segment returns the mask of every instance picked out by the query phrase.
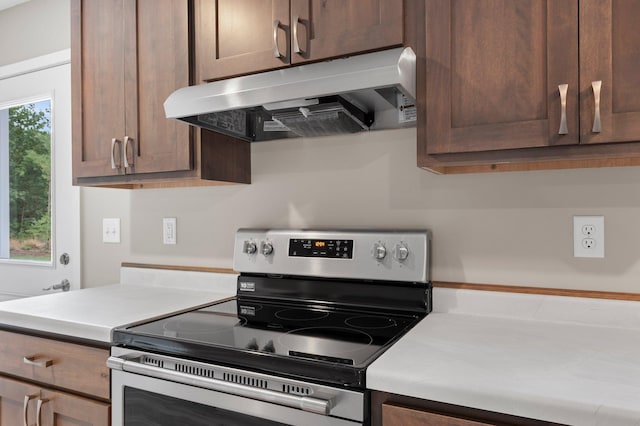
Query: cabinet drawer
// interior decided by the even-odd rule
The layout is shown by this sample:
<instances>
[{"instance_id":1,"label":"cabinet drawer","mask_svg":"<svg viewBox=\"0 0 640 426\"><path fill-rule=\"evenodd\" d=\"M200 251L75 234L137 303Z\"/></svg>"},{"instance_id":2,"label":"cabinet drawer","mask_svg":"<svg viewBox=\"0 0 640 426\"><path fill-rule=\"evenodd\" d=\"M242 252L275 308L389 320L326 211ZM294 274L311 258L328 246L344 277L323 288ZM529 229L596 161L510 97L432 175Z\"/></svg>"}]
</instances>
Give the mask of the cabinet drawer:
<instances>
[{"instance_id":1,"label":"cabinet drawer","mask_svg":"<svg viewBox=\"0 0 640 426\"><path fill-rule=\"evenodd\" d=\"M4 331L0 331L0 372L47 384L104 399L109 399L110 384L109 373L106 363L109 353L108 349L100 349L77 344L63 342Z\"/></svg>"}]
</instances>

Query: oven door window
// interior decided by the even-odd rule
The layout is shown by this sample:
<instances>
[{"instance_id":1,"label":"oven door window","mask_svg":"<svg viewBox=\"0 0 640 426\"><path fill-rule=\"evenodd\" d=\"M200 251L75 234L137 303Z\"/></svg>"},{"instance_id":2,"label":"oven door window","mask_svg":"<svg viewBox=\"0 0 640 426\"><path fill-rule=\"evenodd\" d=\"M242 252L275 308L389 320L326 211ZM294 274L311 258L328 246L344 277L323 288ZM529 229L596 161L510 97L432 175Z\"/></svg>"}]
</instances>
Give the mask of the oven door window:
<instances>
[{"instance_id":1,"label":"oven door window","mask_svg":"<svg viewBox=\"0 0 640 426\"><path fill-rule=\"evenodd\" d=\"M277 426L286 424L267 420L239 413L205 405L130 387L124 387L124 424L128 426L173 426L177 425L204 426L230 426L234 425L253 426Z\"/></svg>"}]
</instances>

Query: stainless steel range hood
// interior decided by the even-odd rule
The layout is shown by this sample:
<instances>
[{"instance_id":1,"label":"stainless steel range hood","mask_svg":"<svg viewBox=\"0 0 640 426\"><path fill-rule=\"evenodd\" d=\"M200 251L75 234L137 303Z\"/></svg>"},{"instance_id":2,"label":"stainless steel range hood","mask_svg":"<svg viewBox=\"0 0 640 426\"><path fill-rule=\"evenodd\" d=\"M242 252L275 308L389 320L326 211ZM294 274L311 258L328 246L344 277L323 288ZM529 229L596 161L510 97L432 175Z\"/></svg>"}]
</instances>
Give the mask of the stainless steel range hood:
<instances>
[{"instance_id":1,"label":"stainless steel range hood","mask_svg":"<svg viewBox=\"0 0 640 426\"><path fill-rule=\"evenodd\" d=\"M212 130L250 141L259 141L293 137L321 136L370 130L415 126L415 106L415 54L409 47L383 51L288 68L182 88L170 95L164 104L166 116L182 120L196 126Z\"/></svg>"}]
</instances>

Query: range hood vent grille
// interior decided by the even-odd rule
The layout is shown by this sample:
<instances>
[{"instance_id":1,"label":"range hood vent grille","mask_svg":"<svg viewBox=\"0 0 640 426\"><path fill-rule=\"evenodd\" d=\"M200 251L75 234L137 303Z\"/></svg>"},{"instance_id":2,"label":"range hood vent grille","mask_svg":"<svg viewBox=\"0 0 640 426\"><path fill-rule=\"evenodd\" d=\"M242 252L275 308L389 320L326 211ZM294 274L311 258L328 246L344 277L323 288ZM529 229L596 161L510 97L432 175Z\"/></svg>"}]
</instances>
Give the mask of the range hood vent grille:
<instances>
[{"instance_id":1,"label":"range hood vent grille","mask_svg":"<svg viewBox=\"0 0 640 426\"><path fill-rule=\"evenodd\" d=\"M415 55L409 47L390 50L283 69L183 88L173 93L165 103L165 111L168 118L176 118L191 124L252 142L294 137L308 137L332 135L370 130L415 126Z\"/></svg>"}]
</instances>

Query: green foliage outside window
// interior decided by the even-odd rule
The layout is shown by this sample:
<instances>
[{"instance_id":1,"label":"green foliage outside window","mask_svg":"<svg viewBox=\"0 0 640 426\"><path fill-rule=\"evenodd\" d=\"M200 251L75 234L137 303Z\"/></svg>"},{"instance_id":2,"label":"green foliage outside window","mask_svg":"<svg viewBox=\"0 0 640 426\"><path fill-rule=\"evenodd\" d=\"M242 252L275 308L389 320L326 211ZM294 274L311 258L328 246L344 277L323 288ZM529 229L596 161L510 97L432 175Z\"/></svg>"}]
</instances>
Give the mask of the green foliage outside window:
<instances>
[{"instance_id":1,"label":"green foliage outside window","mask_svg":"<svg viewBox=\"0 0 640 426\"><path fill-rule=\"evenodd\" d=\"M39 260L49 260L51 240L51 198L50 194L51 172L51 143L50 102L34 104L27 104L9 109L9 178L11 258L25 258Z\"/></svg>"}]
</instances>

